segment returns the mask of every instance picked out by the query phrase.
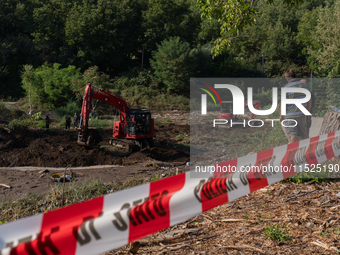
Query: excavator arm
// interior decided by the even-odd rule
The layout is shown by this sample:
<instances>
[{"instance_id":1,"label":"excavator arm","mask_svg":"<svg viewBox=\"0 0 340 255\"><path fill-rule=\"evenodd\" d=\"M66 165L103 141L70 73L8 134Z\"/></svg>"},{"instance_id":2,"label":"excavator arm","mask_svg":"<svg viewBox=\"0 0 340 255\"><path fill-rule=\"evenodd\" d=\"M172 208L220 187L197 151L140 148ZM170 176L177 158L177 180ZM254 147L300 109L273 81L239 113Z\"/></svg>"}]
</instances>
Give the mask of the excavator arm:
<instances>
[{"instance_id":1,"label":"excavator arm","mask_svg":"<svg viewBox=\"0 0 340 255\"><path fill-rule=\"evenodd\" d=\"M86 86L84 95L83 99L82 110L80 116L80 125L78 129L79 133L78 134L78 145L93 146L96 139L98 140L99 134L92 129L89 129L88 124L90 114L92 107L92 101L94 98L106 103L115 107L119 110L120 115L119 116L119 120L122 125L126 125L126 117L129 112L129 106L125 100L103 89L99 88L95 86L90 83L89 82Z\"/></svg>"}]
</instances>

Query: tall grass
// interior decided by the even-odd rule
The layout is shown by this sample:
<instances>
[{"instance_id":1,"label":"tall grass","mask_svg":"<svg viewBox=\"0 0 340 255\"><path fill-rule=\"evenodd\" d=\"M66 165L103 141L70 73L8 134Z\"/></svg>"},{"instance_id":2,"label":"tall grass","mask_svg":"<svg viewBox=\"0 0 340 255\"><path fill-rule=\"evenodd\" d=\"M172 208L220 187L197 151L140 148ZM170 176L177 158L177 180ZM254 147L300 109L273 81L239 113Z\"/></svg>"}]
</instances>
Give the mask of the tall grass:
<instances>
[{"instance_id":1,"label":"tall grass","mask_svg":"<svg viewBox=\"0 0 340 255\"><path fill-rule=\"evenodd\" d=\"M19 198L15 199L5 198L0 201L0 224L12 221L40 213L51 211L62 207L62 205L66 206L101 196L110 193L145 183L149 180L141 178L129 178L124 183L118 182L108 185L104 183L101 179L91 179L81 183L72 182L65 185L64 194L63 192L62 183L59 183L53 187L51 189L47 194L39 195L29 192ZM62 203L62 196L64 200Z\"/></svg>"}]
</instances>

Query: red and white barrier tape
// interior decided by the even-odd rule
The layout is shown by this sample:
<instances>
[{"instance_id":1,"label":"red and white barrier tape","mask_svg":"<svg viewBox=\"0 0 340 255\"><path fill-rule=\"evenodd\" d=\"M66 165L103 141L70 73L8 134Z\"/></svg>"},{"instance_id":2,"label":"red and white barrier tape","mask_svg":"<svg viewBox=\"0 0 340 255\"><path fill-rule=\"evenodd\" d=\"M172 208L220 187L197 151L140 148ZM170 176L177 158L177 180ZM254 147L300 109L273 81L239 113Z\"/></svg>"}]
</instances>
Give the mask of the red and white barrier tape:
<instances>
[{"instance_id":1,"label":"red and white barrier tape","mask_svg":"<svg viewBox=\"0 0 340 255\"><path fill-rule=\"evenodd\" d=\"M334 132L238 158L215 165L215 171L212 178L210 173L202 173L201 178L189 178L196 170L190 171L182 174L114 193L56 210L5 224L0 226L0 255L15 254L100 254L107 251L112 250L173 225L177 224L219 205L236 199L283 179L290 177L304 169L308 165L321 163L336 156L340 155L340 131ZM265 167L271 167L281 170L277 171L264 172ZM234 167L235 171L222 171L223 167ZM242 171L246 167L252 171ZM256 168L261 170L256 172Z\"/></svg>"}]
</instances>

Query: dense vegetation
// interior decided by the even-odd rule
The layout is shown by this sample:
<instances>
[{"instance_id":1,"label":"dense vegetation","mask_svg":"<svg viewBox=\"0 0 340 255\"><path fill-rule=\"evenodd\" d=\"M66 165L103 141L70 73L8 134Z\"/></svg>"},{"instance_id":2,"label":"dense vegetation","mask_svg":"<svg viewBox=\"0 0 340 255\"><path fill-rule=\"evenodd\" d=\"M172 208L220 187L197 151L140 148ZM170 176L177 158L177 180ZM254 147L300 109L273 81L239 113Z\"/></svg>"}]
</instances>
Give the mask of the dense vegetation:
<instances>
[{"instance_id":1,"label":"dense vegetation","mask_svg":"<svg viewBox=\"0 0 340 255\"><path fill-rule=\"evenodd\" d=\"M84 85L90 81L128 99L131 104L155 108L173 108L180 103L188 105L189 77L281 77L285 69L294 68L299 76L308 76L311 70L319 77L339 77L340 2L336 0L284 1L243 1L229 0L224 2L238 11L228 13L230 20L237 20L240 29L219 19L221 14L207 15L202 7L206 1L178 0L167 1L163 0L67 0L63 1L51 0L2 0L0 4L0 98L9 98L18 99L25 95L30 95L35 108L41 107L54 109L79 100ZM248 14L257 22L242 22L239 18L247 14L247 7L239 3L254 3ZM232 46L216 52L216 46L223 38L232 42ZM264 74L262 70L262 52L264 52ZM216 42L214 56L212 57L211 50ZM218 1L208 1L212 4ZM201 12L205 15L201 19Z\"/></svg>"}]
</instances>

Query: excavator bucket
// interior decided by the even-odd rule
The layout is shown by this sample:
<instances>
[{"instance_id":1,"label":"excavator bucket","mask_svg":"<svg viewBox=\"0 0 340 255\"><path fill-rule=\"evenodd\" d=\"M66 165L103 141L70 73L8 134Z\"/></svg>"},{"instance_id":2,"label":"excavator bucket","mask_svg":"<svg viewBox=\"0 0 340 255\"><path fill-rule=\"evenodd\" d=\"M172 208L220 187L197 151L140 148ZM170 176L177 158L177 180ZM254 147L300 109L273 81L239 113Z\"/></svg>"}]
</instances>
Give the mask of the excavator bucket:
<instances>
[{"instance_id":1,"label":"excavator bucket","mask_svg":"<svg viewBox=\"0 0 340 255\"><path fill-rule=\"evenodd\" d=\"M102 141L102 139L100 135L98 130L94 129L88 129L86 133L86 135L85 139L82 137L80 137L78 136L77 144L83 146L89 147L93 147L98 144L98 143Z\"/></svg>"}]
</instances>

